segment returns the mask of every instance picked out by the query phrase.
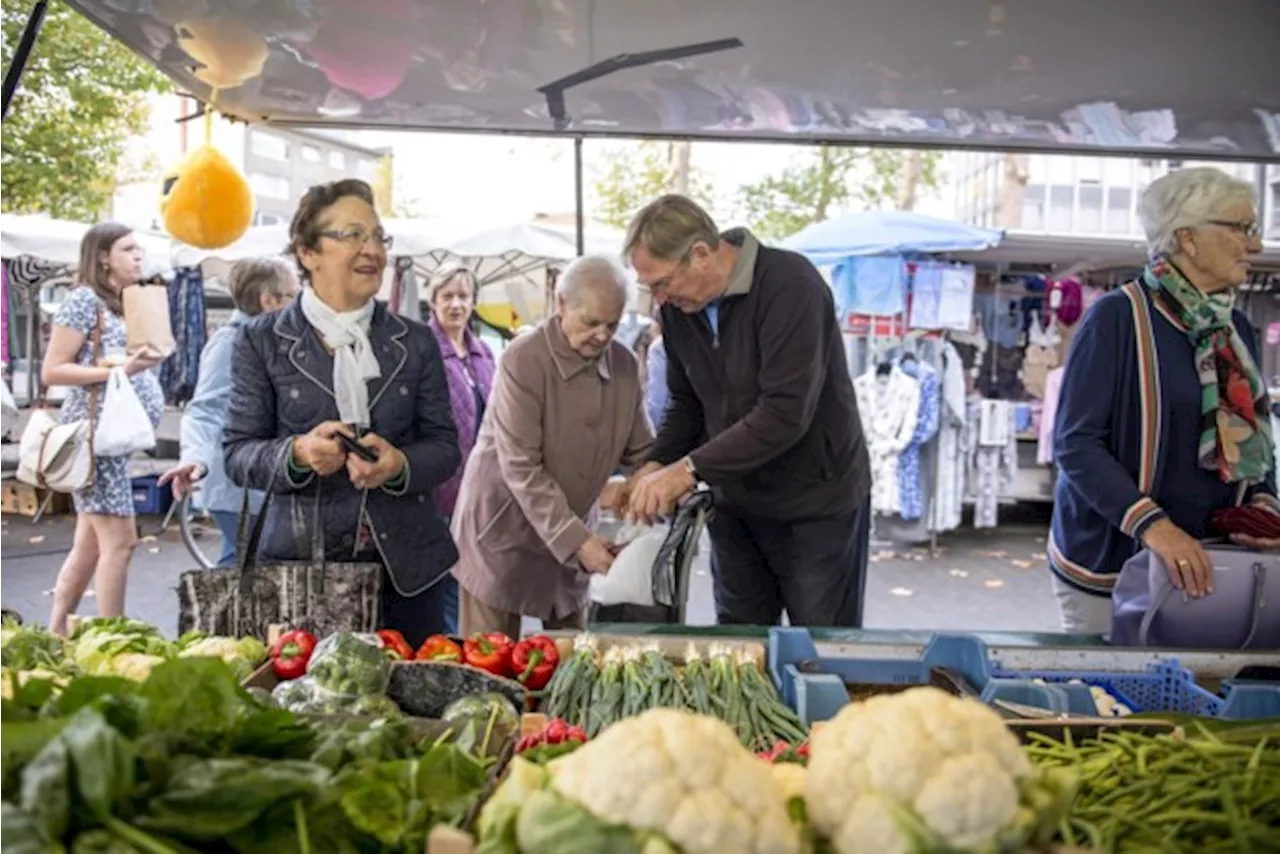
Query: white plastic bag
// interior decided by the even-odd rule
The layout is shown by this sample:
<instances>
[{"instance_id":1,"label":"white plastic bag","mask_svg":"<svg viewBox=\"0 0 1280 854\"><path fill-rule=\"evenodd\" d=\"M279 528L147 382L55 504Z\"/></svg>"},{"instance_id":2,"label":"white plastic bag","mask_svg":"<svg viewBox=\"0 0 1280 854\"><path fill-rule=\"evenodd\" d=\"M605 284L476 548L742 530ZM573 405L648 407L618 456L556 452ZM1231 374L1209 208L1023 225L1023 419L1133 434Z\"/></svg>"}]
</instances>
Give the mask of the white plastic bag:
<instances>
[{"instance_id":1,"label":"white plastic bag","mask_svg":"<svg viewBox=\"0 0 1280 854\"><path fill-rule=\"evenodd\" d=\"M634 524L625 526L615 537L615 542L626 545L616 557L607 575L593 574L589 583L591 601L607 606L627 604L653 606L653 566L667 536L667 526L651 526Z\"/></svg>"},{"instance_id":2,"label":"white plastic bag","mask_svg":"<svg viewBox=\"0 0 1280 854\"><path fill-rule=\"evenodd\" d=\"M102 457L128 456L135 452L154 449L156 441L154 428L124 369L114 367L106 384L105 398L94 436L94 455Z\"/></svg>"},{"instance_id":3,"label":"white plastic bag","mask_svg":"<svg viewBox=\"0 0 1280 854\"><path fill-rule=\"evenodd\" d=\"M19 412L7 382L0 382L3 387L3 394L0 404L2 408L3 419L0 425L0 437L7 437L17 422L19 416Z\"/></svg>"}]
</instances>

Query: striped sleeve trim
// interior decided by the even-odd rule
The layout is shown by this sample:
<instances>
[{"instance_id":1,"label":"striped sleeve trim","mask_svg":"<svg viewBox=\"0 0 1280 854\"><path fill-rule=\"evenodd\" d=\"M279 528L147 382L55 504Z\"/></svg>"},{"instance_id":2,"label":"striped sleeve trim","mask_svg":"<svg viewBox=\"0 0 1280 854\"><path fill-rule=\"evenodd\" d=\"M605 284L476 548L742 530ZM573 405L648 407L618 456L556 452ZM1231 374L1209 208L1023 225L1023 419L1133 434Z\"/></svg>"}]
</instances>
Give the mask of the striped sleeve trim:
<instances>
[{"instance_id":1,"label":"striped sleeve trim","mask_svg":"<svg viewBox=\"0 0 1280 854\"><path fill-rule=\"evenodd\" d=\"M1051 532L1047 544L1050 569L1075 586L1097 593L1109 595L1117 580L1118 573L1105 574L1095 572L1069 559L1056 544Z\"/></svg>"},{"instance_id":2,"label":"striped sleeve trim","mask_svg":"<svg viewBox=\"0 0 1280 854\"><path fill-rule=\"evenodd\" d=\"M1136 539L1141 532L1148 524L1164 514L1159 505L1149 497L1144 496L1128 508L1121 521L1120 528L1129 537Z\"/></svg>"},{"instance_id":3,"label":"striped sleeve trim","mask_svg":"<svg viewBox=\"0 0 1280 854\"><path fill-rule=\"evenodd\" d=\"M1279 515L1280 513L1280 499L1273 495L1263 492L1258 492L1252 498L1250 503L1254 506L1261 507Z\"/></svg>"}]
</instances>

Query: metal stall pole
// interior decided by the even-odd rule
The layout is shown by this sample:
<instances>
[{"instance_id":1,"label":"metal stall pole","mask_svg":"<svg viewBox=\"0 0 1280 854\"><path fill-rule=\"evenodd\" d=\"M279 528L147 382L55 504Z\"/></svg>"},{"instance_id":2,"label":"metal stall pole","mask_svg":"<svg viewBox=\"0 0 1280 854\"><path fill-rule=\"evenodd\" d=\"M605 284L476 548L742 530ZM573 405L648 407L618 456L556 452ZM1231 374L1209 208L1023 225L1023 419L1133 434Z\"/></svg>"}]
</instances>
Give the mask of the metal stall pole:
<instances>
[{"instance_id":1,"label":"metal stall pole","mask_svg":"<svg viewBox=\"0 0 1280 854\"><path fill-rule=\"evenodd\" d=\"M585 216L584 193L584 176L583 137L579 135L574 137L574 163L575 197L576 253L579 258L585 254Z\"/></svg>"},{"instance_id":2,"label":"metal stall pole","mask_svg":"<svg viewBox=\"0 0 1280 854\"><path fill-rule=\"evenodd\" d=\"M11 103L19 85L47 13L48 0L38 0L32 8L9 67L6 71L3 83L3 98L1 118L7 118Z\"/></svg>"}]
</instances>

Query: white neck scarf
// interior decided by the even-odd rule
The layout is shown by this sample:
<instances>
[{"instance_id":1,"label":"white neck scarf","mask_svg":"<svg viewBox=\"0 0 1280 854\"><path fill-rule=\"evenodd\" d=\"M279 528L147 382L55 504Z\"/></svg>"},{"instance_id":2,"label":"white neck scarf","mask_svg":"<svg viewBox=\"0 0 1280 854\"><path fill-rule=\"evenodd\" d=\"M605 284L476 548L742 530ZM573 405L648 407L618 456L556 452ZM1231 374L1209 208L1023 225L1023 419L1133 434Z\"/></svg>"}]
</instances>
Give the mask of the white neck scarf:
<instances>
[{"instance_id":1,"label":"white neck scarf","mask_svg":"<svg viewBox=\"0 0 1280 854\"><path fill-rule=\"evenodd\" d=\"M371 424L367 381L382 376L368 336L375 303L372 299L360 308L349 312L336 312L322 301L309 286L301 294L301 309L306 319L315 329L325 344L333 353L333 387L341 421L360 427L367 427Z\"/></svg>"}]
</instances>

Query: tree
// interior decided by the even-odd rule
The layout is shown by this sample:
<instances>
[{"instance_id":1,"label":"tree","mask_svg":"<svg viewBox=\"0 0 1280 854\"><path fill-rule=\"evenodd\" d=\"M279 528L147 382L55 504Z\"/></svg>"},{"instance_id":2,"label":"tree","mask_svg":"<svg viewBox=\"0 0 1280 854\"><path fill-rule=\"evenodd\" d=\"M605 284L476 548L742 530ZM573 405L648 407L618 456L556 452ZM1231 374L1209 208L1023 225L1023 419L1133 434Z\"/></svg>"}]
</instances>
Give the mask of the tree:
<instances>
[{"instance_id":1,"label":"tree","mask_svg":"<svg viewBox=\"0 0 1280 854\"><path fill-rule=\"evenodd\" d=\"M705 207L711 207L712 188L709 180L691 164L691 144L687 142L668 142L645 141L606 151L602 156L594 186L593 210L595 219L618 228L625 228L636 211L654 198L668 193L677 192L687 195Z\"/></svg>"},{"instance_id":2,"label":"tree","mask_svg":"<svg viewBox=\"0 0 1280 854\"><path fill-rule=\"evenodd\" d=\"M761 236L778 239L794 234L809 224L825 220L840 209L854 204L870 209L893 207L903 210L912 210L921 190L935 188L938 182L937 165L940 156L935 152L906 151L880 148L870 149L825 145L804 152L797 163L782 172L740 189L738 200L746 221Z\"/></svg>"},{"instance_id":3,"label":"tree","mask_svg":"<svg viewBox=\"0 0 1280 854\"><path fill-rule=\"evenodd\" d=\"M374 193L375 207L381 216L391 218L413 218L421 215L417 198L406 197L403 192L397 192L396 188L393 158L388 154L379 160L376 173L371 185Z\"/></svg>"},{"instance_id":4,"label":"tree","mask_svg":"<svg viewBox=\"0 0 1280 854\"><path fill-rule=\"evenodd\" d=\"M49 5L46 18L3 127L0 205L7 211L47 214L59 218L92 221L106 210L117 183L118 167L129 137L146 131L149 117L147 94L169 90L167 78L76 12L56 0ZM8 70L32 5L28 0L2 0L3 66Z\"/></svg>"}]
</instances>

